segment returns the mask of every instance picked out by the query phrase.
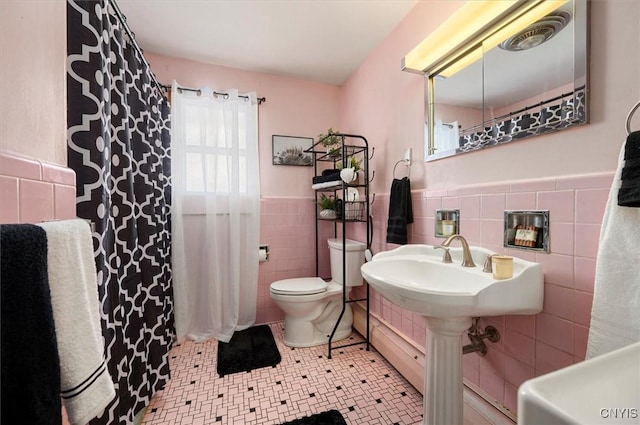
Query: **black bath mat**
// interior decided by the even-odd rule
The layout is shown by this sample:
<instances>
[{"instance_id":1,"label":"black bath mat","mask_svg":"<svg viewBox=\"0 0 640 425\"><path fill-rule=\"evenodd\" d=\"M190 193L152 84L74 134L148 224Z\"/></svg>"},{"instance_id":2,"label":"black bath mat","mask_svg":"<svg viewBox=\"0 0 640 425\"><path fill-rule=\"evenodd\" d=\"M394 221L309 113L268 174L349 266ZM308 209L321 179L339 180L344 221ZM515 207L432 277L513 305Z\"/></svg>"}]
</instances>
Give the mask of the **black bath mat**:
<instances>
[{"instance_id":1,"label":"black bath mat","mask_svg":"<svg viewBox=\"0 0 640 425\"><path fill-rule=\"evenodd\" d=\"M276 365L282 360L269 325L260 325L240 331L234 333L229 343L218 342L217 371L220 377L229 374L240 372L246 372L254 369Z\"/></svg>"},{"instance_id":2,"label":"black bath mat","mask_svg":"<svg viewBox=\"0 0 640 425\"><path fill-rule=\"evenodd\" d=\"M343 417L338 410L331 410L326 412L325 412L298 419L282 424L283 425L347 425Z\"/></svg>"}]
</instances>

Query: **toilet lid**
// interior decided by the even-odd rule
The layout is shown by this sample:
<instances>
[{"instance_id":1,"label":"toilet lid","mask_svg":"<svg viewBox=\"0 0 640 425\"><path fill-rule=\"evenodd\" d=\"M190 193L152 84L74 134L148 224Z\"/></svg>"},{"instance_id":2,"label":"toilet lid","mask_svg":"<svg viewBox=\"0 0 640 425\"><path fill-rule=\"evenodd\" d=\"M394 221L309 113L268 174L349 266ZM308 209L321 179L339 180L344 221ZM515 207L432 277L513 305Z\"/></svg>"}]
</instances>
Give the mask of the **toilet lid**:
<instances>
[{"instance_id":1,"label":"toilet lid","mask_svg":"<svg viewBox=\"0 0 640 425\"><path fill-rule=\"evenodd\" d=\"M327 283L322 279L318 277L307 277L303 278L295 278L282 280L274 282L270 285L271 292L279 294L294 295L310 295L325 292L327 288Z\"/></svg>"}]
</instances>

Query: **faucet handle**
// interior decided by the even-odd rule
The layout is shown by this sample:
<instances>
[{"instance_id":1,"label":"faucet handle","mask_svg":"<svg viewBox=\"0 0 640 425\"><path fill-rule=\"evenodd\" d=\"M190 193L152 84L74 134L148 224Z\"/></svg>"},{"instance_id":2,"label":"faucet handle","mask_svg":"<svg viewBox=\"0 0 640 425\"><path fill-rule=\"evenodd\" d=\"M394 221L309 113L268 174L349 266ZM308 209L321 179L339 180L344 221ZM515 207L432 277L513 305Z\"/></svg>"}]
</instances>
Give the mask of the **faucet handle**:
<instances>
[{"instance_id":1,"label":"faucet handle","mask_svg":"<svg viewBox=\"0 0 640 425\"><path fill-rule=\"evenodd\" d=\"M443 257L442 260L443 263L452 263L452 259L448 247L440 245L441 246L434 246L434 249L443 249L444 251Z\"/></svg>"},{"instance_id":2,"label":"faucet handle","mask_svg":"<svg viewBox=\"0 0 640 425\"><path fill-rule=\"evenodd\" d=\"M492 273L492 258L499 254L488 254L484 263L483 272L488 273Z\"/></svg>"}]
</instances>

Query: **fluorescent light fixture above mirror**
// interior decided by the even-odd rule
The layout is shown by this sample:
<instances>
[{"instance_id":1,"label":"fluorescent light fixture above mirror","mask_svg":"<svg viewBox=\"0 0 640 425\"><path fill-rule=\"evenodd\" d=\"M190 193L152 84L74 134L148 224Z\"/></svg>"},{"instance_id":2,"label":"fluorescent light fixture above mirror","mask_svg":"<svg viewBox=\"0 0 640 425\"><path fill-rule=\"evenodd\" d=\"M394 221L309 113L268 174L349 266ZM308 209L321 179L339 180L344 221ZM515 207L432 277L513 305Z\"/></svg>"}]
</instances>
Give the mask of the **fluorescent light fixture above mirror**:
<instances>
[{"instance_id":1,"label":"fluorescent light fixture above mirror","mask_svg":"<svg viewBox=\"0 0 640 425\"><path fill-rule=\"evenodd\" d=\"M448 77L481 58L483 53L498 45L499 43L517 33L567 2L567 0L471 0L466 3L439 27L403 58L402 63L403 70Z\"/></svg>"}]
</instances>

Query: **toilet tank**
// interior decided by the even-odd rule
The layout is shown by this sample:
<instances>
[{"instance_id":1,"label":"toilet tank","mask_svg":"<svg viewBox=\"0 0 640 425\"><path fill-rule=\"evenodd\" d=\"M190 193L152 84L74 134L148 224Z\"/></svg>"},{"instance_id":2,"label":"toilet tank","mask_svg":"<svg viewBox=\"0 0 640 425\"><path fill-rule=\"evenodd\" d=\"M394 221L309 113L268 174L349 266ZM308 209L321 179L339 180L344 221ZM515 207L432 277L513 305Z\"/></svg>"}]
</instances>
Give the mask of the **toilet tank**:
<instances>
[{"instance_id":1,"label":"toilet tank","mask_svg":"<svg viewBox=\"0 0 640 425\"><path fill-rule=\"evenodd\" d=\"M347 286L358 286L362 285L363 280L360 269L364 262L364 252L366 248L365 244L361 242L346 239L345 243L346 253L346 276ZM329 238L328 243L330 253L331 275L333 281L339 284L343 284L343 238Z\"/></svg>"}]
</instances>

